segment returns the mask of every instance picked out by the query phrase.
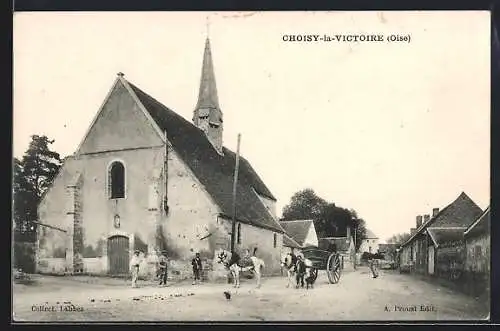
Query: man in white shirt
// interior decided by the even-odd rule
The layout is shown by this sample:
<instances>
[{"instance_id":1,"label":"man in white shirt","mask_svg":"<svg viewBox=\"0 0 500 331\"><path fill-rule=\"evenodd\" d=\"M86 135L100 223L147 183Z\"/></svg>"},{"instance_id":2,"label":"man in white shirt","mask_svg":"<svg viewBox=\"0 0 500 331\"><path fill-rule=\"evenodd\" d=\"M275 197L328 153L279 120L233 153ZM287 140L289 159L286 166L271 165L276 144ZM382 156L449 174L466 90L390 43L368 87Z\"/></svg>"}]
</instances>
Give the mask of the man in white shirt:
<instances>
[{"instance_id":1,"label":"man in white shirt","mask_svg":"<svg viewBox=\"0 0 500 331\"><path fill-rule=\"evenodd\" d=\"M132 287L135 288L137 287L137 282L139 271L139 266L141 261L140 258L140 252L139 250L135 250L133 255L130 261L130 268L132 276Z\"/></svg>"}]
</instances>

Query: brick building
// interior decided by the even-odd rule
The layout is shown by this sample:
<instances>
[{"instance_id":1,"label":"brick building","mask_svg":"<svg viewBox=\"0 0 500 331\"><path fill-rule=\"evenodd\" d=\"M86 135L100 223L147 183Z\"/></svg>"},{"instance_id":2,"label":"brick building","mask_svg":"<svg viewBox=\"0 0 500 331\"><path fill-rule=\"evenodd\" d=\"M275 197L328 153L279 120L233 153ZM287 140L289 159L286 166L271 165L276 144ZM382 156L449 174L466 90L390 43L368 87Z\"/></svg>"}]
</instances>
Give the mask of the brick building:
<instances>
[{"instance_id":1,"label":"brick building","mask_svg":"<svg viewBox=\"0 0 500 331\"><path fill-rule=\"evenodd\" d=\"M128 274L128 262L135 248L143 252L144 262L140 270L144 277L154 274L159 251L167 251L171 261L171 270L181 278L190 275L190 260L197 250L211 267L215 250L219 248L229 248L232 213L232 189L236 154L222 145L223 115L219 105L210 45L207 37L204 53L199 95L191 123L153 98L119 74L76 152L65 160L60 172L40 203L38 213L40 223L37 247L37 271L51 273ZM240 161L236 205L237 232L235 245L237 249L258 247L257 255L266 261L265 274L280 272L280 255L284 232L276 218L275 207L276 199L246 159L242 157Z\"/></svg>"}]
</instances>

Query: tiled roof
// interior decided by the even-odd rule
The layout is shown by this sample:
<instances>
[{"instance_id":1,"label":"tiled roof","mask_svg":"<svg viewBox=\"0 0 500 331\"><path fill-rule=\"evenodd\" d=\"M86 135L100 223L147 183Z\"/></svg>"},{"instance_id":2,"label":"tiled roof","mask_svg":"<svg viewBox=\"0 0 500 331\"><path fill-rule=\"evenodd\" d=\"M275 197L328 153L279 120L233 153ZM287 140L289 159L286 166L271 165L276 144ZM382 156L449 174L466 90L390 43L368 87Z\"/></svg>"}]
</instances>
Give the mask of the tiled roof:
<instances>
[{"instance_id":1,"label":"tiled roof","mask_svg":"<svg viewBox=\"0 0 500 331\"><path fill-rule=\"evenodd\" d=\"M465 228L472 224L481 214L483 212L480 207L471 200L463 191L453 202L444 208L435 216L418 228L402 246L405 246L412 242L416 236L424 232L427 228L434 227L463 227Z\"/></svg>"},{"instance_id":2,"label":"tiled roof","mask_svg":"<svg viewBox=\"0 0 500 331\"><path fill-rule=\"evenodd\" d=\"M195 175L226 216L231 217L232 213L232 191L235 163L235 153L224 147L222 156L215 150L203 132L194 125L147 94L131 83L127 82L140 101L162 131L166 131L167 136L174 149ZM240 157L240 164L238 178L236 206L236 219L242 222L269 229L279 232L283 232L282 228L261 201L256 193L275 201L276 200L269 190L245 158Z\"/></svg>"},{"instance_id":3,"label":"tiled roof","mask_svg":"<svg viewBox=\"0 0 500 331\"><path fill-rule=\"evenodd\" d=\"M366 229L366 239L378 239L378 236L374 234L374 231L373 233L370 229Z\"/></svg>"},{"instance_id":4,"label":"tiled roof","mask_svg":"<svg viewBox=\"0 0 500 331\"><path fill-rule=\"evenodd\" d=\"M464 236L464 228L456 227L458 228L428 228L427 230L435 246L439 246L445 243L458 241L463 240Z\"/></svg>"},{"instance_id":5,"label":"tiled roof","mask_svg":"<svg viewBox=\"0 0 500 331\"><path fill-rule=\"evenodd\" d=\"M294 220L292 221L281 221L280 223L286 233L300 245L303 245L309 231L309 228L312 226L313 222L312 220Z\"/></svg>"},{"instance_id":6,"label":"tiled roof","mask_svg":"<svg viewBox=\"0 0 500 331\"><path fill-rule=\"evenodd\" d=\"M471 237L491 232L490 231L491 224L490 217L490 207L488 207L482 215L472 224L466 229L465 233L465 237Z\"/></svg>"},{"instance_id":7,"label":"tiled roof","mask_svg":"<svg viewBox=\"0 0 500 331\"><path fill-rule=\"evenodd\" d=\"M301 246L293 239L286 234L284 234L283 239L283 245L287 247L296 248L301 248Z\"/></svg>"},{"instance_id":8,"label":"tiled roof","mask_svg":"<svg viewBox=\"0 0 500 331\"><path fill-rule=\"evenodd\" d=\"M319 241L319 248L329 251L334 251L345 252L349 250L350 244L347 237L330 237L328 238L321 238L317 241Z\"/></svg>"}]
</instances>

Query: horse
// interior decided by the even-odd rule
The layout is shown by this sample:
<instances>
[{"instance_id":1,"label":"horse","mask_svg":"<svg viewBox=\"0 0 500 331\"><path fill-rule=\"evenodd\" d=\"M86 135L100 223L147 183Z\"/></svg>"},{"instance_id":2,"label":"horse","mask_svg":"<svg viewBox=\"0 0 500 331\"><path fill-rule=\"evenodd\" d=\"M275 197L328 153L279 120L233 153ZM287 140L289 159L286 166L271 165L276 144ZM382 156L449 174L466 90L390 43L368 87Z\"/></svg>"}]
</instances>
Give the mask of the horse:
<instances>
[{"instance_id":1,"label":"horse","mask_svg":"<svg viewBox=\"0 0 500 331\"><path fill-rule=\"evenodd\" d=\"M262 269L266 266L263 260L255 256L256 249L254 249L254 255L242 259L236 252L232 253L229 251L222 249L217 255L217 262L223 264L230 272L234 280L234 287L236 288L240 287L240 272L245 271L252 271L256 278L257 282L257 288L260 288L261 284Z\"/></svg>"},{"instance_id":2,"label":"horse","mask_svg":"<svg viewBox=\"0 0 500 331\"><path fill-rule=\"evenodd\" d=\"M288 289L292 283L292 279L296 273L296 269L297 259L296 255L292 253L286 253L288 254L282 256L281 263L282 268L286 269L288 282L286 286Z\"/></svg>"}]
</instances>

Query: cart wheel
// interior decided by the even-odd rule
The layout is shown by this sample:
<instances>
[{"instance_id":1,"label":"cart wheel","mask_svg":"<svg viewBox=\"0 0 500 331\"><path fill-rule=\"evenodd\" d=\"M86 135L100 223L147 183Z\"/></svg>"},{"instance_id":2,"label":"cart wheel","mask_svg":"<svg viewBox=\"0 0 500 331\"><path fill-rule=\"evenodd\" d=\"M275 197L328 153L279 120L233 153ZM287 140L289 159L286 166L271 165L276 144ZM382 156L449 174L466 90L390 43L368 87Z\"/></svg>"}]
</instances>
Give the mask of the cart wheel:
<instances>
[{"instance_id":1,"label":"cart wheel","mask_svg":"<svg viewBox=\"0 0 500 331\"><path fill-rule=\"evenodd\" d=\"M338 254L333 253L329 256L327 264L327 273L329 281L332 284L336 284L339 282L341 274L341 266L340 259Z\"/></svg>"}]
</instances>

